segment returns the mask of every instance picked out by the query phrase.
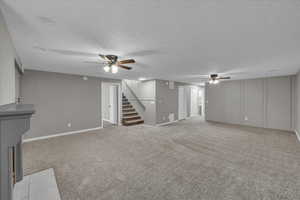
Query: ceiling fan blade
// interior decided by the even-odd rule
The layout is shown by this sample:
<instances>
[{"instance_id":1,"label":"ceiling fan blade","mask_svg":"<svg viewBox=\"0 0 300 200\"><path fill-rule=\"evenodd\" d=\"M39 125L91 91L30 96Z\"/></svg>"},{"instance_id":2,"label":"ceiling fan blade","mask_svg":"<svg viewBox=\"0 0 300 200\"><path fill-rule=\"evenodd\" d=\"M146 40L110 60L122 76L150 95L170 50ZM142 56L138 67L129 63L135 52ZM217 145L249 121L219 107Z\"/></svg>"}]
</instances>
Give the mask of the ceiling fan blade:
<instances>
[{"instance_id":1,"label":"ceiling fan blade","mask_svg":"<svg viewBox=\"0 0 300 200\"><path fill-rule=\"evenodd\" d=\"M231 79L231 77L219 77L219 79Z\"/></svg>"},{"instance_id":2,"label":"ceiling fan blade","mask_svg":"<svg viewBox=\"0 0 300 200\"><path fill-rule=\"evenodd\" d=\"M133 59L128 59L126 60L118 61L119 64L126 64L135 63L135 60Z\"/></svg>"},{"instance_id":3,"label":"ceiling fan blade","mask_svg":"<svg viewBox=\"0 0 300 200\"><path fill-rule=\"evenodd\" d=\"M100 57L105 60L108 61L109 60L105 55L101 54L99 54L99 58Z\"/></svg>"},{"instance_id":4,"label":"ceiling fan blade","mask_svg":"<svg viewBox=\"0 0 300 200\"><path fill-rule=\"evenodd\" d=\"M133 69L131 68L133 67L130 67L123 65L118 64L117 66L124 69L129 70Z\"/></svg>"}]
</instances>

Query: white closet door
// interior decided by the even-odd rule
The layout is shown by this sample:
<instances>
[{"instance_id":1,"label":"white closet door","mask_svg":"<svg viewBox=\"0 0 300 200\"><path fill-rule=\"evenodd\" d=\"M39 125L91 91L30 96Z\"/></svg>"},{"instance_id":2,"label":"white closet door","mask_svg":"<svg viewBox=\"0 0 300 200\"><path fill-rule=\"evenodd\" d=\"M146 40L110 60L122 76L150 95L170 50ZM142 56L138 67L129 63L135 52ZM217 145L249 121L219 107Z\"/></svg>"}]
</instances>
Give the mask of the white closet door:
<instances>
[{"instance_id":1,"label":"white closet door","mask_svg":"<svg viewBox=\"0 0 300 200\"><path fill-rule=\"evenodd\" d=\"M110 100L110 106L109 104L110 112L110 122L116 124L117 124L118 118L118 93L117 86L110 86L109 90Z\"/></svg>"},{"instance_id":2,"label":"white closet door","mask_svg":"<svg viewBox=\"0 0 300 200\"><path fill-rule=\"evenodd\" d=\"M178 118L179 120L184 119L187 117L187 104L185 88L183 87L179 87L178 90Z\"/></svg>"}]
</instances>

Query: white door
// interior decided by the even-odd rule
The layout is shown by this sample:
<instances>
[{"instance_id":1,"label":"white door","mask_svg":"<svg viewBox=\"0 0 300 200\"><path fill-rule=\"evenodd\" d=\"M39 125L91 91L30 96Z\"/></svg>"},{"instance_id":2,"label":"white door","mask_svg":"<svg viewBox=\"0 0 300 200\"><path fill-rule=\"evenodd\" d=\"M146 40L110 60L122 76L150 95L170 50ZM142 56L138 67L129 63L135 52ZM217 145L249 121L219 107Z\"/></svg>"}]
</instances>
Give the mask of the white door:
<instances>
[{"instance_id":1,"label":"white door","mask_svg":"<svg viewBox=\"0 0 300 200\"><path fill-rule=\"evenodd\" d=\"M186 92L184 87L179 87L178 90L178 118L179 120L184 119L187 117L187 105L186 96Z\"/></svg>"},{"instance_id":2,"label":"white door","mask_svg":"<svg viewBox=\"0 0 300 200\"><path fill-rule=\"evenodd\" d=\"M109 119L111 123L116 124L118 123L118 86L113 85L109 87L109 118L111 119Z\"/></svg>"},{"instance_id":3,"label":"white door","mask_svg":"<svg viewBox=\"0 0 300 200\"><path fill-rule=\"evenodd\" d=\"M199 88L198 91L198 103L199 111L199 115L204 116L205 102L204 93L205 95L204 88Z\"/></svg>"},{"instance_id":4,"label":"white door","mask_svg":"<svg viewBox=\"0 0 300 200\"><path fill-rule=\"evenodd\" d=\"M199 115L198 99L198 89L196 88L191 88L191 116L195 116Z\"/></svg>"}]
</instances>

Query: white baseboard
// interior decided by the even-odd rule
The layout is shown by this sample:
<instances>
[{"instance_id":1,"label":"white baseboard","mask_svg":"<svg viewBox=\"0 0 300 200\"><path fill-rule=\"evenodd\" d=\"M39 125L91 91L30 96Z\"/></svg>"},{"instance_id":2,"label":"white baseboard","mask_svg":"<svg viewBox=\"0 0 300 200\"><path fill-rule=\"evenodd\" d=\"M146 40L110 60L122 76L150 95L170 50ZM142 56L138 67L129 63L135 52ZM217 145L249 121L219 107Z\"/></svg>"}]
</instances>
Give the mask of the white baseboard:
<instances>
[{"instance_id":1,"label":"white baseboard","mask_svg":"<svg viewBox=\"0 0 300 200\"><path fill-rule=\"evenodd\" d=\"M146 127L150 127L151 128L156 127L156 125L147 124L143 123L145 124L139 124Z\"/></svg>"},{"instance_id":2,"label":"white baseboard","mask_svg":"<svg viewBox=\"0 0 300 200\"><path fill-rule=\"evenodd\" d=\"M168 122L157 124L155 125L158 126L162 126L174 123L178 122L178 120L173 120L175 121Z\"/></svg>"},{"instance_id":3,"label":"white baseboard","mask_svg":"<svg viewBox=\"0 0 300 200\"><path fill-rule=\"evenodd\" d=\"M300 143L300 135L298 131L296 130L295 129L295 133Z\"/></svg>"},{"instance_id":4,"label":"white baseboard","mask_svg":"<svg viewBox=\"0 0 300 200\"><path fill-rule=\"evenodd\" d=\"M57 137L69 135L81 133L91 131L102 129L104 127L97 127L95 128L85 129L73 131L61 133L45 136L32 138L26 139L23 140L23 143L25 143L34 141L47 139Z\"/></svg>"}]
</instances>

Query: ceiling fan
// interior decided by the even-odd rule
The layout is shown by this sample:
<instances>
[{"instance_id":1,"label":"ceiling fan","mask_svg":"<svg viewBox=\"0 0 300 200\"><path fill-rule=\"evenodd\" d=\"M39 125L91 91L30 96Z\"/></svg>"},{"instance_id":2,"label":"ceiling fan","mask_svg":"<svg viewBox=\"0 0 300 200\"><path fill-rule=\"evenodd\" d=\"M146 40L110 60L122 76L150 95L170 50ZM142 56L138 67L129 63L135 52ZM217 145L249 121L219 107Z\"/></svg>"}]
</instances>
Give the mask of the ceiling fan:
<instances>
[{"instance_id":1,"label":"ceiling fan","mask_svg":"<svg viewBox=\"0 0 300 200\"><path fill-rule=\"evenodd\" d=\"M231 77L227 76L228 77L222 76L217 75L219 74L210 74L209 77L208 83L211 84L218 84L220 81L221 80L231 79Z\"/></svg>"},{"instance_id":2,"label":"ceiling fan","mask_svg":"<svg viewBox=\"0 0 300 200\"><path fill-rule=\"evenodd\" d=\"M105 55L92 52L84 52L75 50L48 48L42 46L36 45L32 47L34 48L32 49L37 50L43 53L52 53L59 54L65 56L78 56L91 57L98 56L104 60L104 62L98 61L83 61L84 63L99 64L97 65L101 64L104 65L104 70L107 72L111 71L113 73L117 73L119 68L122 68L127 70L131 70L133 68L124 65L124 64L128 64L135 63L135 60L133 59L124 60L118 61L118 56L114 55ZM122 56L132 56L136 57L145 56L149 56L162 53L160 51L153 49L143 49L141 50L133 51L126 54ZM148 65L143 63L138 63L139 67L143 66L148 67Z\"/></svg>"},{"instance_id":3,"label":"ceiling fan","mask_svg":"<svg viewBox=\"0 0 300 200\"><path fill-rule=\"evenodd\" d=\"M118 56L114 55L105 55L99 54L99 57L105 61L103 62L94 62L86 61L87 63L91 63L104 64L105 66L103 68L105 72L109 72L116 73L118 72L118 68L122 68L127 70L131 70L133 68L125 65L123 64L130 64L135 63L135 60L133 59L129 59L118 61Z\"/></svg>"}]
</instances>

